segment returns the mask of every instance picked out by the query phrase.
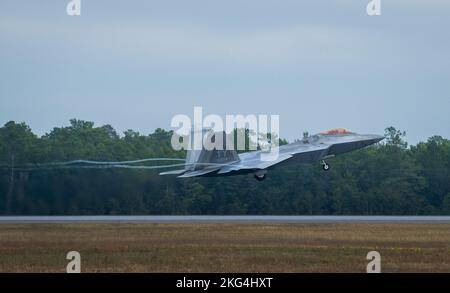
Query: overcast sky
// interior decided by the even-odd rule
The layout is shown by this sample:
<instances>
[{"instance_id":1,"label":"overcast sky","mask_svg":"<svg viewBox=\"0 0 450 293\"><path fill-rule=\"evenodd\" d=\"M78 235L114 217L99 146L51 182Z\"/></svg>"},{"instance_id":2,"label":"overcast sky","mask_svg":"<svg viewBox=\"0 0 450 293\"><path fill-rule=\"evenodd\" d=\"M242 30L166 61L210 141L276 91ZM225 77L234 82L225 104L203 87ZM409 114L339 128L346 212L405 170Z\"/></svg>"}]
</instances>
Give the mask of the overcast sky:
<instances>
[{"instance_id":1,"label":"overcast sky","mask_svg":"<svg viewBox=\"0 0 450 293\"><path fill-rule=\"evenodd\" d=\"M280 114L281 136L293 140L306 130L313 133L336 127L343 127L361 133L383 133L385 127L392 125L407 132L409 142L415 143L437 133L450 139L450 0L382 0L382 16L370 17L365 13L368 0L321 1L317 0L168 0L151 1L82 0L82 16L71 17L66 14L67 0L0 0L0 121L2 125L9 120L24 121L39 135L48 132L55 126L67 126L71 117L92 121L98 125L110 124L120 132L130 128L147 134L159 127L169 129L171 118L178 113L193 116L193 106L203 106L205 114Z\"/></svg>"}]
</instances>

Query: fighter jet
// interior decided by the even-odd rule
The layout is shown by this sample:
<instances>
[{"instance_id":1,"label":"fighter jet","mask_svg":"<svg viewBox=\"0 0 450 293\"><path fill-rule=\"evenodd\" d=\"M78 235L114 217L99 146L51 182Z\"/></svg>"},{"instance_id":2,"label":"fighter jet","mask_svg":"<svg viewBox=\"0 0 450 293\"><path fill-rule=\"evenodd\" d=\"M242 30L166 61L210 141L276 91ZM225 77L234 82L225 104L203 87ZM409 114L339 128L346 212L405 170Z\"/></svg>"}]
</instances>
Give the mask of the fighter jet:
<instances>
[{"instance_id":1,"label":"fighter jet","mask_svg":"<svg viewBox=\"0 0 450 293\"><path fill-rule=\"evenodd\" d=\"M267 151L259 150L238 154L234 149L230 149L216 150L218 149L207 150L203 148L199 150L191 150L187 152L185 168L181 170L176 170L160 173L160 175L178 175L179 178L183 178L203 176L230 176L242 174L252 174L259 182L265 179L268 171L278 168L306 163L320 162L324 171L328 171L330 167L327 160L341 154L366 147L376 143L384 139L384 136L369 134L357 134L342 128L336 128L310 136L306 136L301 140L288 144L277 147L276 151L277 155L275 159L271 160L264 159L263 156L267 155Z\"/></svg>"}]
</instances>

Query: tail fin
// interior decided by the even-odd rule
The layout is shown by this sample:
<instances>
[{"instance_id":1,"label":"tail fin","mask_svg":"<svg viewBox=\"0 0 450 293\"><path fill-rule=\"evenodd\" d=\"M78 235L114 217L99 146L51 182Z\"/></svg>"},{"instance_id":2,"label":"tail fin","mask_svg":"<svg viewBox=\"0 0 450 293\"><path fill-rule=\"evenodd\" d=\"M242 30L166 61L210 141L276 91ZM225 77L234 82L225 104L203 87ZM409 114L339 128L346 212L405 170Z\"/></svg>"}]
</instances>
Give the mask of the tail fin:
<instances>
[{"instance_id":1,"label":"tail fin","mask_svg":"<svg viewBox=\"0 0 450 293\"><path fill-rule=\"evenodd\" d=\"M227 144L228 140L225 132L213 132L207 129L203 129L201 130L192 130L190 136L191 148L187 151L186 162L186 170L191 171L214 167L216 163L219 168L221 164L225 164L240 161L239 156L231 143L231 149L227 149ZM203 142L206 141L214 141L220 135L222 135L223 149L218 149L214 148L211 150L206 149Z\"/></svg>"}]
</instances>

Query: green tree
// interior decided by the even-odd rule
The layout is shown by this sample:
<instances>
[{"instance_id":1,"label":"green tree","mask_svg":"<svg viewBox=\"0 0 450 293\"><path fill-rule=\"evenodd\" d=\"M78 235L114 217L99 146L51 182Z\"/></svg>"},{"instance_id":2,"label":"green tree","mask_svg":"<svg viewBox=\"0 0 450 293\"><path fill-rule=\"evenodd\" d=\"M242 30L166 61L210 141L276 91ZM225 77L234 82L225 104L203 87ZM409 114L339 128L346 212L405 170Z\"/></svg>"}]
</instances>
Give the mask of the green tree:
<instances>
[{"instance_id":1,"label":"green tree","mask_svg":"<svg viewBox=\"0 0 450 293\"><path fill-rule=\"evenodd\" d=\"M156 171L120 169L41 169L37 171L30 171L27 166L45 162L57 162L80 159L115 161L159 157L185 158L185 151L173 151L170 141L173 133L160 128L147 135L129 129L120 136L111 125L96 126L93 122L72 119L68 126L55 128L41 137L36 136L25 123L7 122L0 130L0 214L450 214L450 141L440 136L432 136L428 140L409 147L405 139L405 132L392 127L386 129L386 142L339 156L331 161L332 169L323 173L320 164L298 164L269 171L268 178L263 182L258 182L250 176L243 176L212 178L196 178L181 180L171 177L158 176ZM240 129L246 138L246 147L255 146L249 131ZM288 143L284 139L279 144Z\"/></svg>"},{"instance_id":2,"label":"green tree","mask_svg":"<svg viewBox=\"0 0 450 293\"><path fill-rule=\"evenodd\" d=\"M385 131L386 143L389 145L397 146L401 148L407 148L408 145L406 141L405 142L406 133L405 131L401 131L396 129L396 128L391 126L391 127L386 128Z\"/></svg>"}]
</instances>

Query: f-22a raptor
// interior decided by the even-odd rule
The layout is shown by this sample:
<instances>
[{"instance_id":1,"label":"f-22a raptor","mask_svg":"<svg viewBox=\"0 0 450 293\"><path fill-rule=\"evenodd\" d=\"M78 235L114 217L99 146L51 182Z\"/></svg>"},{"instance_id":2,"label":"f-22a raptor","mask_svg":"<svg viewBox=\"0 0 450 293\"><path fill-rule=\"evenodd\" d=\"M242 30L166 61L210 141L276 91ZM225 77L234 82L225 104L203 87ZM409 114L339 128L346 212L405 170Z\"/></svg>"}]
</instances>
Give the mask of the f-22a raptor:
<instances>
[{"instance_id":1,"label":"f-22a raptor","mask_svg":"<svg viewBox=\"0 0 450 293\"><path fill-rule=\"evenodd\" d=\"M278 147L276 159L272 160L265 160L261 157L265 154L262 150L253 151L239 154L234 150L230 150L226 149L222 150L207 150L203 148L199 150L189 150L187 153L185 168L181 170L176 170L160 173L160 175L177 175L181 178L204 176L229 176L241 174L253 174L258 181L264 180L269 170L286 166L304 163L321 162L323 170L328 171L330 167L326 160L340 154L363 148L376 143L384 139L384 136L369 134L357 134L341 128L337 128L310 136L306 136L301 140Z\"/></svg>"}]
</instances>

